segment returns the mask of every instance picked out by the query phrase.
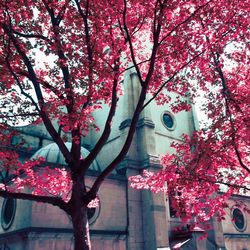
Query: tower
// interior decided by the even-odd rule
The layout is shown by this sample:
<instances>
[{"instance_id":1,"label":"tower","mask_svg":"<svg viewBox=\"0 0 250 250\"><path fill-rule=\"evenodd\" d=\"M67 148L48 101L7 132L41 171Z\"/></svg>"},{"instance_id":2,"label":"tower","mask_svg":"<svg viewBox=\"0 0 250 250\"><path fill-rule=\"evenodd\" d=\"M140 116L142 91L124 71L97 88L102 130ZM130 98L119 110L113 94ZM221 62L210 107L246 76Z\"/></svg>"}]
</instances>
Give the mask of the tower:
<instances>
[{"instance_id":1,"label":"tower","mask_svg":"<svg viewBox=\"0 0 250 250\"><path fill-rule=\"evenodd\" d=\"M159 106L153 100L141 113L131 147L126 157L123 161L117 168L117 172L124 175L127 179L131 176L140 174L143 169L147 169L153 171L158 171L161 167L160 159L164 154L173 152L170 146L173 141L182 142L182 134L191 134L197 121L193 111L174 114L169 105ZM136 250L167 249L169 246L169 238L172 226L177 226L173 224L180 224L180 221L171 221L169 213L169 205L164 194L154 194L146 190L137 190L131 189L128 184L126 193L127 219L127 227L128 233L126 243L127 249ZM120 97L114 121L112 124L112 132L108 141L98 158L97 161L106 165L118 154L122 147L129 129L132 116L136 106L140 91L140 85L136 73L131 69L126 75L123 83L124 89L124 95ZM105 118L105 111L97 111L94 116L101 133ZM97 140L98 134L90 135L93 140ZM105 157L108 151L110 158ZM172 93L172 99L177 97Z\"/></svg>"}]
</instances>

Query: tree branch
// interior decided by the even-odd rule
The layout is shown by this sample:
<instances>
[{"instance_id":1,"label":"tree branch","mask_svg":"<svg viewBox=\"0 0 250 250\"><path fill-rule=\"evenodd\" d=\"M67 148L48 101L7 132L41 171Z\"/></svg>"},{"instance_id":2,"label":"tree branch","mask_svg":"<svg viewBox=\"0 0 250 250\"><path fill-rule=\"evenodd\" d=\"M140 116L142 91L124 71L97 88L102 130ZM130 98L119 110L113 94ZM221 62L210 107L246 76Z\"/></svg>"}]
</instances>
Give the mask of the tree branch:
<instances>
[{"instance_id":1,"label":"tree branch","mask_svg":"<svg viewBox=\"0 0 250 250\"><path fill-rule=\"evenodd\" d=\"M208 5L212 0L211 0L207 2L203 5L202 5L195 10L190 16L183 21L177 25L162 38L160 42L161 43L168 37L176 30L182 25L186 23L192 18L193 18L198 11Z\"/></svg>"},{"instance_id":2,"label":"tree branch","mask_svg":"<svg viewBox=\"0 0 250 250\"><path fill-rule=\"evenodd\" d=\"M136 61L136 60L133 47L131 36L130 36L128 28L126 22L127 5L127 0L123 0L124 4L123 17L123 24L126 35L126 37L125 37L129 44L130 51L131 55L131 58L135 68L141 85L142 85L143 81L140 70Z\"/></svg>"},{"instance_id":3,"label":"tree branch","mask_svg":"<svg viewBox=\"0 0 250 250\"><path fill-rule=\"evenodd\" d=\"M84 104L83 107L86 107L90 101L93 90L93 48L91 45L91 40L89 26L88 22L89 8L89 1L87 0L86 3L86 13L84 13L78 0L75 0L76 6L77 4L78 11L83 21L84 25L85 36L86 48L87 46L88 64L89 73L88 75L89 79L89 83L88 84L89 88L87 96L88 96L87 100Z\"/></svg>"},{"instance_id":4,"label":"tree branch","mask_svg":"<svg viewBox=\"0 0 250 250\"><path fill-rule=\"evenodd\" d=\"M99 190L100 186L104 180L112 171L123 159L126 155L129 149L132 142L133 136L136 129L137 122L145 99L146 93L146 89L144 86L141 91L140 97L133 116L126 140L120 152L117 156L104 170L97 178L94 183L88 194L91 198L95 196Z\"/></svg>"},{"instance_id":5,"label":"tree branch","mask_svg":"<svg viewBox=\"0 0 250 250\"><path fill-rule=\"evenodd\" d=\"M13 29L12 28L13 33L19 36L26 38L37 38L43 40L47 42L51 45L53 44L51 40L49 38L42 35L36 34L25 34L17 31Z\"/></svg>"},{"instance_id":6,"label":"tree branch","mask_svg":"<svg viewBox=\"0 0 250 250\"><path fill-rule=\"evenodd\" d=\"M22 85L14 71L13 71L8 59L9 55L8 55L6 59L6 63L8 68L10 72L14 78L20 90L21 94L28 98L34 106L36 110L40 113L41 111L34 99L33 97L24 91Z\"/></svg>"},{"instance_id":7,"label":"tree branch","mask_svg":"<svg viewBox=\"0 0 250 250\"><path fill-rule=\"evenodd\" d=\"M153 47L150 59L150 66L145 80L143 83L141 82L142 87L138 102L132 118L131 124L129 129L127 137L123 146L120 152L117 156L104 170L97 178L94 183L92 187L88 193L88 196L92 198L96 195L103 181L112 171L124 158L129 150L129 149L131 145L136 128L137 123L145 100L147 89L154 71L154 66L155 62L159 43L158 44L161 28L161 24L159 23L156 31L154 34ZM124 11L123 15L127 14L126 13L126 0L124 0ZM131 53L133 52L132 42L130 39L130 45L132 50ZM125 16L123 16L124 20L125 22ZM139 74L141 75L138 67ZM140 81L140 79L138 76L139 80Z\"/></svg>"},{"instance_id":8,"label":"tree branch","mask_svg":"<svg viewBox=\"0 0 250 250\"><path fill-rule=\"evenodd\" d=\"M240 189L240 188L244 189L248 191L250 191L250 188L243 186L239 185L226 182L220 181L216 181L216 183L225 185L229 187L235 188L236 189Z\"/></svg>"},{"instance_id":9,"label":"tree branch","mask_svg":"<svg viewBox=\"0 0 250 250\"><path fill-rule=\"evenodd\" d=\"M30 78L31 81L33 85L37 98L41 107L39 112L46 128L53 139L57 144L62 152L65 158L68 163L73 162L73 159L68 150L66 146L55 129L51 121L44 110L45 104L41 88L37 78L36 74L30 61L28 57L25 53L21 48L18 43L12 32L12 29L5 24L2 24L2 26L5 31L8 35L12 42L18 53L21 57L24 63L27 68Z\"/></svg>"},{"instance_id":10,"label":"tree branch","mask_svg":"<svg viewBox=\"0 0 250 250\"><path fill-rule=\"evenodd\" d=\"M112 91L112 95L111 106L109 112L104 128L103 132L100 138L93 149L91 151L84 161L84 162L87 166L91 166L90 165L96 157L97 155L100 151L107 140L110 134L111 130L111 123L113 118L115 114L117 102L118 101L117 94L117 89L119 74L119 59L116 63L114 74L113 86Z\"/></svg>"},{"instance_id":11,"label":"tree branch","mask_svg":"<svg viewBox=\"0 0 250 250\"><path fill-rule=\"evenodd\" d=\"M14 193L6 191L0 190L0 196L4 198L10 198L17 199L34 201L38 202L47 203L52 205L57 206L64 210L66 210L67 205L68 204L61 199L61 198L49 196L43 196L30 194L24 193Z\"/></svg>"},{"instance_id":12,"label":"tree branch","mask_svg":"<svg viewBox=\"0 0 250 250\"><path fill-rule=\"evenodd\" d=\"M40 114L39 113L31 112L32 113L27 113L12 115L0 115L0 118L12 118L19 117L34 116L39 116Z\"/></svg>"},{"instance_id":13,"label":"tree branch","mask_svg":"<svg viewBox=\"0 0 250 250\"><path fill-rule=\"evenodd\" d=\"M232 133L231 135L233 147L236 154L236 156L241 167L247 171L249 174L250 172L250 168L244 164L244 163L241 158L241 154L238 148L236 141L236 132L235 125L234 125L232 112L231 112L229 103L231 99L230 96L230 91L227 86L225 77L224 76L223 72L220 66L217 58L216 58L214 53L213 52L213 57L216 69L219 75L223 89L223 95L225 99L226 109L226 110L229 116L229 119L231 127ZM206 37L208 41L210 40L208 39L210 38ZM217 56L219 57L219 53Z\"/></svg>"},{"instance_id":14,"label":"tree branch","mask_svg":"<svg viewBox=\"0 0 250 250\"><path fill-rule=\"evenodd\" d=\"M180 67L178 71L177 71L166 81L165 81L155 93L152 98L151 98L143 105L142 109L143 109L151 103L158 95L166 85L168 83L178 74L179 74L179 72L187 66L201 55L207 50L205 48L204 50L196 55L186 63Z\"/></svg>"},{"instance_id":15,"label":"tree branch","mask_svg":"<svg viewBox=\"0 0 250 250\"><path fill-rule=\"evenodd\" d=\"M61 70L63 75L63 79L65 86L66 92L66 96L68 101L66 105L68 112L70 115L73 111L74 107L74 96L72 83L70 83L70 74L69 69L66 63L67 59L65 55L63 50L62 45L60 38L59 27L57 22L57 18L54 16L54 12L50 10L49 15L50 13L51 22L53 30L55 37L55 41L57 49L57 55L60 61L59 63L59 67Z\"/></svg>"},{"instance_id":16,"label":"tree branch","mask_svg":"<svg viewBox=\"0 0 250 250\"><path fill-rule=\"evenodd\" d=\"M57 24L59 25L63 18L66 10L67 6L71 0L69 0L65 1L65 4L63 5L56 18L57 20Z\"/></svg>"}]
</instances>

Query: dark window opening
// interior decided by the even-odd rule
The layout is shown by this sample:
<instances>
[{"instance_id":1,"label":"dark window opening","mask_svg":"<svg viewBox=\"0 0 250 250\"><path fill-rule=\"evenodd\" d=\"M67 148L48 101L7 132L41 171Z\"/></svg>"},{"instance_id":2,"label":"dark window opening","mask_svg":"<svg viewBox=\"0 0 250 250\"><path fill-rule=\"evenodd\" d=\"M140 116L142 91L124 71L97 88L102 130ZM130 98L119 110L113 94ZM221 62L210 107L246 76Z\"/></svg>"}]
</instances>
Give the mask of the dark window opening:
<instances>
[{"instance_id":1,"label":"dark window opening","mask_svg":"<svg viewBox=\"0 0 250 250\"><path fill-rule=\"evenodd\" d=\"M175 128L175 120L172 114L168 112L164 112L166 113L163 113L162 117L162 121L165 127L170 130L174 130Z\"/></svg>"},{"instance_id":2,"label":"dark window opening","mask_svg":"<svg viewBox=\"0 0 250 250\"><path fill-rule=\"evenodd\" d=\"M97 208L88 208L87 211L88 220L90 221L93 217L95 215L96 209Z\"/></svg>"},{"instance_id":3,"label":"dark window opening","mask_svg":"<svg viewBox=\"0 0 250 250\"><path fill-rule=\"evenodd\" d=\"M233 222L237 230L242 231L245 229L245 221L244 216L241 210L237 208L235 208L232 213L232 216Z\"/></svg>"},{"instance_id":4,"label":"dark window opening","mask_svg":"<svg viewBox=\"0 0 250 250\"><path fill-rule=\"evenodd\" d=\"M4 230L7 230L11 225L13 221L15 216L16 206L16 200L9 198L8 198L4 200L2 208L1 219L1 223Z\"/></svg>"}]
</instances>

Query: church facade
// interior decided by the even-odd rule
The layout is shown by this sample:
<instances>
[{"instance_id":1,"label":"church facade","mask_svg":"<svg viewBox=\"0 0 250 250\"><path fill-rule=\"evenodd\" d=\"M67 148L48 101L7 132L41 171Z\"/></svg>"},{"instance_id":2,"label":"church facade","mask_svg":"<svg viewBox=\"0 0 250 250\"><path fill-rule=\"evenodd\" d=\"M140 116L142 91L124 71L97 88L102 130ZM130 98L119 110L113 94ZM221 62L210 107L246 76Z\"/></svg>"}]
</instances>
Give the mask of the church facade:
<instances>
[{"instance_id":1,"label":"church facade","mask_svg":"<svg viewBox=\"0 0 250 250\"><path fill-rule=\"evenodd\" d=\"M141 114L131 147L125 159L105 181L99 192L100 206L94 209L90 209L88 213L92 246L93 250L164 250L168 249L211 250L250 250L250 216L239 208L235 207L235 202L241 200L250 206L250 197L235 196L229 201L230 205L227 211L226 219L221 222L211 221L212 228L206 240L199 240L204 231L199 228L189 229L188 225L182 224L180 218L175 217L170 208L169 203L164 194L154 194L146 190L136 190L131 188L128 181L129 177L140 173L141 169L148 169L154 171L161 168L160 158L163 154L172 152L169 144L175 141L181 142L183 133L190 135L194 129L197 129L197 118L194 110L174 114L169 105L157 106L153 101ZM73 232L70 219L62 210L47 204L26 201L6 199L0 199L1 216L0 237L0 250L73 250ZM135 73L131 71L124 77L124 94L120 98L114 121L112 125L113 129L108 141L89 170L87 181L90 185L101 170L105 168L120 150L125 140L138 97L140 87ZM29 125L18 128L26 143L24 148L19 150L21 160L43 156L48 163L65 165L64 160L56 145L52 140L42 125ZM100 132L90 131L89 135L82 142L82 156L86 156L98 140L104 124L108 108L104 106L102 110L94 112L94 116L97 124L100 128ZM182 227L182 231L176 232L175 227ZM70 148L70 141L66 144ZM26 150L29 146L32 150Z\"/></svg>"}]
</instances>

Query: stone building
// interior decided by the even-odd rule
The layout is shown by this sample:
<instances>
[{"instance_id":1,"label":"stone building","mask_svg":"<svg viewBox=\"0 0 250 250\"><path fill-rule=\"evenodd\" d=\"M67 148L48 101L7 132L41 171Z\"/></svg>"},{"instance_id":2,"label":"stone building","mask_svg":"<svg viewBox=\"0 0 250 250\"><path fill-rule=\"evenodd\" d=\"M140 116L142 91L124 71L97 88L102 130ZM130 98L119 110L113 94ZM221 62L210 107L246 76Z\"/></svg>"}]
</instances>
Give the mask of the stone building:
<instances>
[{"instance_id":1,"label":"stone building","mask_svg":"<svg viewBox=\"0 0 250 250\"><path fill-rule=\"evenodd\" d=\"M198 228L190 231L186 225L182 225L180 219L174 216L169 208L169 204L163 194L154 194L150 192L131 189L127 180L129 176L135 175L145 168L152 170L160 168L160 157L167 152L171 153L170 144L174 141L180 141L183 133L190 134L197 126L197 121L194 110L173 114L169 105L157 106L153 101L142 113L139 121L132 145L126 157L113 173L106 179L99 193L100 205L97 209L89 209L89 222L93 250L137 250L178 249L203 250L207 249L250 250L250 216L240 209L235 207L235 200L242 200L250 205L250 198L237 196L230 200L230 207L227 212L226 220L222 222L211 221L213 228L209 233L207 240L198 240L204 231ZM1 205L0 250L68 250L73 249L73 239L71 223L67 215L59 209L50 205L27 201L5 199L1 199ZM120 97L118 108L113 125L113 129L108 141L89 170L87 182L91 183L100 170L106 167L120 150L126 137L127 132L130 125L130 120L135 107L139 92L139 86L136 74L131 71L126 76L124 80L124 95ZM25 147L19 152L22 160L32 157L43 156L50 164L65 164L62 155L42 125L18 127L26 142L26 146L32 147L30 152ZM98 139L101 132L90 131L89 136L84 139L82 146L82 155L86 156ZM104 124L108 109L104 106L101 111L96 111L94 115L97 124L101 129ZM183 233L176 233L174 228L178 226L183 226ZM70 148L70 141L66 144Z\"/></svg>"}]
</instances>

